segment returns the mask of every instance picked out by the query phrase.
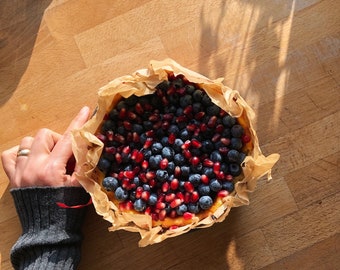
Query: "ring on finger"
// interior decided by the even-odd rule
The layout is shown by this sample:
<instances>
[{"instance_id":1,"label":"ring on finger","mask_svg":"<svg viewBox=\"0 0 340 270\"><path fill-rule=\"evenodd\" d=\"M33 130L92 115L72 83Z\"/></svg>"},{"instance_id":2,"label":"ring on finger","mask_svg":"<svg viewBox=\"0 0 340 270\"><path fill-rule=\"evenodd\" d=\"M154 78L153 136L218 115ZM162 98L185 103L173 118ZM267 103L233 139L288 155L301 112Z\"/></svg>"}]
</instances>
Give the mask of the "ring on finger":
<instances>
[{"instance_id":1,"label":"ring on finger","mask_svg":"<svg viewBox=\"0 0 340 270\"><path fill-rule=\"evenodd\" d=\"M19 149L17 153L17 157L22 156L28 156L30 153L30 149L23 148L25 149Z\"/></svg>"}]
</instances>

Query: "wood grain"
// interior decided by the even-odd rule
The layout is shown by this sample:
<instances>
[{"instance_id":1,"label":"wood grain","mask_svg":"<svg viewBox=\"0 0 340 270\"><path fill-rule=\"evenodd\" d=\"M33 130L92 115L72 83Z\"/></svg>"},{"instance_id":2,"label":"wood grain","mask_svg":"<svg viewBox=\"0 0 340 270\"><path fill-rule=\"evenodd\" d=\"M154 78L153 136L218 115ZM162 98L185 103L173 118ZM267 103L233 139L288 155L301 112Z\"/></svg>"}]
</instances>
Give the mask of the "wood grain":
<instances>
[{"instance_id":1,"label":"wood grain","mask_svg":"<svg viewBox=\"0 0 340 270\"><path fill-rule=\"evenodd\" d=\"M225 221L207 229L197 230L152 246L138 249L139 234L122 231L108 233L108 225L90 206L84 227L84 239L80 269L298 269L337 269L340 264L338 253L339 246L340 104L340 6L336 0L273 1L269 0L251 1L240 0L214 1L167 1L145 0L141 1L31 0L2 0L0 7L0 152L18 144L24 136L34 136L40 128L46 127L62 133L78 110L85 105L96 108L97 90L111 80L147 66L149 60L170 57L187 67L214 79L222 76L226 85L239 91L256 112L255 124L263 152L267 154L278 152L282 157L273 170L271 183L262 178L251 198L250 205L233 209ZM4 172L0 169L0 251L1 269L12 269L9 258L10 249L20 234L20 226L9 190L8 181Z\"/></svg>"}]
</instances>

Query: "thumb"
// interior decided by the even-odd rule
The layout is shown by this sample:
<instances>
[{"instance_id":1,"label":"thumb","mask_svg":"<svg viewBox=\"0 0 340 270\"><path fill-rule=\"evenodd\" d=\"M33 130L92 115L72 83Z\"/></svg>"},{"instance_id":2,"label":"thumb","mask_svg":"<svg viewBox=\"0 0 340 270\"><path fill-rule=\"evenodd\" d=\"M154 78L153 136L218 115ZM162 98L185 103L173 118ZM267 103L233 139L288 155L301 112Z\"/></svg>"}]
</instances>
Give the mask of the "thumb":
<instances>
[{"instance_id":1,"label":"thumb","mask_svg":"<svg viewBox=\"0 0 340 270\"><path fill-rule=\"evenodd\" d=\"M72 130L81 128L86 122L88 120L90 111L89 107L85 106L80 111L76 117L72 120L70 124L61 138L56 144L51 153L51 158L56 158L54 159L58 160L64 164L66 164L71 156L72 156L72 147L71 132Z\"/></svg>"}]
</instances>

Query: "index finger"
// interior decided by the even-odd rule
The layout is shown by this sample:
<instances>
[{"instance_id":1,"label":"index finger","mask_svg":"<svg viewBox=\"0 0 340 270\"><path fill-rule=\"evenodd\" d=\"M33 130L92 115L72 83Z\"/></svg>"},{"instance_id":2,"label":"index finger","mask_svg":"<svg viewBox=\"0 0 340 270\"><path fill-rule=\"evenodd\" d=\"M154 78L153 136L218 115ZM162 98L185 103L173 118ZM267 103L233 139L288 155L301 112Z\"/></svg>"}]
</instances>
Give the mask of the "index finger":
<instances>
[{"instance_id":1,"label":"index finger","mask_svg":"<svg viewBox=\"0 0 340 270\"><path fill-rule=\"evenodd\" d=\"M89 107L85 106L80 111L77 116L73 119L69 126L66 130L64 134L61 138L56 144L51 153L51 157L52 156L66 164L69 158L71 157L72 153L72 149L71 132L72 130L80 128L85 124L89 117L89 111L90 113Z\"/></svg>"}]
</instances>

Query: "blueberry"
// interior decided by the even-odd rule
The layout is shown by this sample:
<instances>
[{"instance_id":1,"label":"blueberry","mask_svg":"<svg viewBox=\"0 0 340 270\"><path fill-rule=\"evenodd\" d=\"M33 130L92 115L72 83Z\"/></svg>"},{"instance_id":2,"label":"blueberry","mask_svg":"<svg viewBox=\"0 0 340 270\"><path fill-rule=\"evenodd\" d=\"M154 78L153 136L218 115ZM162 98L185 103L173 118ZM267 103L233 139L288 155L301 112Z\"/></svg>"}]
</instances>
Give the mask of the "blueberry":
<instances>
[{"instance_id":1,"label":"blueberry","mask_svg":"<svg viewBox=\"0 0 340 270\"><path fill-rule=\"evenodd\" d=\"M99 169L105 173L107 173L107 172L110 168L111 166L111 162L109 160L102 157L101 157L98 162L98 165L97 165Z\"/></svg>"},{"instance_id":2,"label":"blueberry","mask_svg":"<svg viewBox=\"0 0 340 270\"><path fill-rule=\"evenodd\" d=\"M136 185L136 187L139 186L140 182L139 176L138 178L137 176L133 178L132 183Z\"/></svg>"},{"instance_id":3,"label":"blueberry","mask_svg":"<svg viewBox=\"0 0 340 270\"><path fill-rule=\"evenodd\" d=\"M196 165L191 165L190 168L192 173L197 174L202 174L203 167L202 163L200 163Z\"/></svg>"},{"instance_id":4,"label":"blueberry","mask_svg":"<svg viewBox=\"0 0 340 270\"><path fill-rule=\"evenodd\" d=\"M191 213L197 214L199 211L200 210L198 204L194 203L190 203L189 205L188 203L188 211Z\"/></svg>"},{"instance_id":5,"label":"blueberry","mask_svg":"<svg viewBox=\"0 0 340 270\"><path fill-rule=\"evenodd\" d=\"M191 174L188 179L191 184L195 187L196 187L200 184L201 180L201 175L196 173L197 174Z\"/></svg>"},{"instance_id":6,"label":"blueberry","mask_svg":"<svg viewBox=\"0 0 340 270\"><path fill-rule=\"evenodd\" d=\"M214 147L213 143L209 140L205 140L202 142L202 146L201 148L204 153L210 153L214 148Z\"/></svg>"},{"instance_id":7,"label":"blueberry","mask_svg":"<svg viewBox=\"0 0 340 270\"><path fill-rule=\"evenodd\" d=\"M126 108L127 107L127 103L126 105L125 100L122 100L118 102L116 106L116 108L119 112L122 108Z\"/></svg>"},{"instance_id":8,"label":"blueberry","mask_svg":"<svg viewBox=\"0 0 340 270\"><path fill-rule=\"evenodd\" d=\"M208 195L209 195L211 190L210 191L210 186L208 185L202 184L198 186L198 192L201 196Z\"/></svg>"},{"instance_id":9,"label":"blueberry","mask_svg":"<svg viewBox=\"0 0 340 270\"><path fill-rule=\"evenodd\" d=\"M115 196L117 200L121 201L125 201L128 197L129 195L127 191L121 187L118 187L115 192Z\"/></svg>"},{"instance_id":10,"label":"blueberry","mask_svg":"<svg viewBox=\"0 0 340 270\"><path fill-rule=\"evenodd\" d=\"M188 106L192 104L192 96L187 94L188 95L186 95L180 99L180 105L182 108L186 108Z\"/></svg>"},{"instance_id":11,"label":"blueberry","mask_svg":"<svg viewBox=\"0 0 340 270\"><path fill-rule=\"evenodd\" d=\"M134 106L137 102L138 101L138 97L136 95L133 95L129 96L129 97L125 99L125 103L130 106Z\"/></svg>"},{"instance_id":12,"label":"blueberry","mask_svg":"<svg viewBox=\"0 0 340 270\"><path fill-rule=\"evenodd\" d=\"M104 135L107 131L111 130L113 130L117 127L116 126L115 122L109 119L107 120L103 123L101 130L103 134L104 132Z\"/></svg>"},{"instance_id":13,"label":"blueberry","mask_svg":"<svg viewBox=\"0 0 340 270\"><path fill-rule=\"evenodd\" d=\"M134 202L133 206L134 204L134 209L139 212L141 212L145 210L146 206L145 200L144 202L142 199L138 199Z\"/></svg>"},{"instance_id":14,"label":"blueberry","mask_svg":"<svg viewBox=\"0 0 340 270\"><path fill-rule=\"evenodd\" d=\"M171 134L175 134L175 135L179 133L179 129L178 126L173 124L172 126L171 124L168 130L168 133Z\"/></svg>"},{"instance_id":15,"label":"blueberry","mask_svg":"<svg viewBox=\"0 0 340 270\"><path fill-rule=\"evenodd\" d=\"M155 205L157 202L158 198L156 193L151 193L149 197L148 204L151 205Z\"/></svg>"},{"instance_id":16,"label":"blueberry","mask_svg":"<svg viewBox=\"0 0 340 270\"><path fill-rule=\"evenodd\" d=\"M227 154L228 160L230 162L239 163L240 161L240 153L236 150L232 149L230 150L229 150Z\"/></svg>"},{"instance_id":17,"label":"blueberry","mask_svg":"<svg viewBox=\"0 0 340 270\"><path fill-rule=\"evenodd\" d=\"M178 153L176 155L175 153L174 159L174 163L179 166L181 166L185 164L185 158L182 154Z\"/></svg>"},{"instance_id":18,"label":"blueberry","mask_svg":"<svg viewBox=\"0 0 340 270\"><path fill-rule=\"evenodd\" d=\"M132 127L132 132L135 132L140 135L141 134L143 133L144 129L142 125L138 124L133 124Z\"/></svg>"},{"instance_id":19,"label":"blueberry","mask_svg":"<svg viewBox=\"0 0 340 270\"><path fill-rule=\"evenodd\" d=\"M202 97L202 104L205 106L211 106L213 104L210 97L206 94Z\"/></svg>"},{"instance_id":20,"label":"blueberry","mask_svg":"<svg viewBox=\"0 0 340 270\"><path fill-rule=\"evenodd\" d=\"M233 117L229 115L225 115L222 119L222 121L223 125L230 128L231 127L234 125L235 125L236 121L237 120Z\"/></svg>"},{"instance_id":21,"label":"blueberry","mask_svg":"<svg viewBox=\"0 0 340 270\"><path fill-rule=\"evenodd\" d=\"M173 86L178 89L183 87L184 85L184 83L182 79L181 78L177 78L173 80L172 83Z\"/></svg>"},{"instance_id":22,"label":"blueberry","mask_svg":"<svg viewBox=\"0 0 340 270\"><path fill-rule=\"evenodd\" d=\"M163 146L161 143L157 142L156 142L151 146L151 150L153 154L160 154L162 152Z\"/></svg>"},{"instance_id":23,"label":"blueberry","mask_svg":"<svg viewBox=\"0 0 340 270\"><path fill-rule=\"evenodd\" d=\"M196 90L195 90L192 96L195 101L200 102L202 99L204 95L204 92L202 90L198 89Z\"/></svg>"},{"instance_id":24,"label":"blueberry","mask_svg":"<svg viewBox=\"0 0 340 270\"><path fill-rule=\"evenodd\" d=\"M241 149L243 146L242 140L239 138L231 138L230 142L230 146L232 149L241 150Z\"/></svg>"},{"instance_id":25,"label":"blueberry","mask_svg":"<svg viewBox=\"0 0 340 270\"><path fill-rule=\"evenodd\" d=\"M209 106L206 109L207 115L211 116L215 116L219 115L220 111L220 109L217 105L213 104Z\"/></svg>"},{"instance_id":26,"label":"blueberry","mask_svg":"<svg viewBox=\"0 0 340 270\"><path fill-rule=\"evenodd\" d=\"M131 191L129 194L129 198L131 201L135 201L136 199L136 191Z\"/></svg>"},{"instance_id":27,"label":"blueberry","mask_svg":"<svg viewBox=\"0 0 340 270\"><path fill-rule=\"evenodd\" d=\"M187 178L189 176L190 172L190 167L185 165L183 166L181 166L181 175L183 178Z\"/></svg>"},{"instance_id":28,"label":"blueberry","mask_svg":"<svg viewBox=\"0 0 340 270\"><path fill-rule=\"evenodd\" d=\"M160 141L163 146L168 146L169 144L168 137L167 136L163 136Z\"/></svg>"},{"instance_id":29,"label":"blueberry","mask_svg":"<svg viewBox=\"0 0 340 270\"><path fill-rule=\"evenodd\" d=\"M233 182L225 181L222 183L222 189L229 191L227 192L232 192L234 189L234 184Z\"/></svg>"},{"instance_id":30,"label":"blueberry","mask_svg":"<svg viewBox=\"0 0 340 270\"><path fill-rule=\"evenodd\" d=\"M152 155L152 153L150 149L143 149L142 152L144 156L144 159L149 160Z\"/></svg>"},{"instance_id":31,"label":"blueberry","mask_svg":"<svg viewBox=\"0 0 340 270\"><path fill-rule=\"evenodd\" d=\"M151 189L149 184L143 184L143 190L146 191L150 191Z\"/></svg>"},{"instance_id":32,"label":"blueberry","mask_svg":"<svg viewBox=\"0 0 340 270\"><path fill-rule=\"evenodd\" d=\"M244 130L242 126L240 125L234 125L231 129L231 135L236 138L241 138L244 133Z\"/></svg>"},{"instance_id":33,"label":"blueberry","mask_svg":"<svg viewBox=\"0 0 340 270\"><path fill-rule=\"evenodd\" d=\"M118 119L119 113L117 109L115 108L111 110L109 114L110 119L111 119L115 121L119 120Z\"/></svg>"},{"instance_id":34,"label":"blueberry","mask_svg":"<svg viewBox=\"0 0 340 270\"><path fill-rule=\"evenodd\" d=\"M181 205L177 207L176 211L177 215L181 216L188 210L186 205L185 204L181 204Z\"/></svg>"},{"instance_id":35,"label":"blueberry","mask_svg":"<svg viewBox=\"0 0 340 270\"><path fill-rule=\"evenodd\" d=\"M158 169L156 172L156 178L158 181L163 183L164 182L168 180L169 179L169 175L167 171L165 170Z\"/></svg>"},{"instance_id":36,"label":"blueberry","mask_svg":"<svg viewBox=\"0 0 340 270\"><path fill-rule=\"evenodd\" d=\"M188 94L193 94L193 93L195 90L195 86L193 85L186 85L185 87Z\"/></svg>"},{"instance_id":37,"label":"blueberry","mask_svg":"<svg viewBox=\"0 0 340 270\"><path fill-rule=\"evenodd\" d=\"M194 102L192 106L193 108L193 113L195 113L195 114L199 112L203 111L203 107L201 103L199 102Z\"/></svg>"},{"instance_id":38,"label":"blueberry","mask_svg":"<svg viewBox=\"0 0 340 270\"><path fill-rule=\"evenodd\" d=\"M149 159L149 167L152 169L156 169L158 168L160 163L162 159L162 156L160 155L152 155Z\"/></svg>"},{"instance_id":39,"label":"blueberry","mask_svg":"<svg viewBox=\"0 0 340 270\"><path fill-rule=\"evenodd\" d=\"M210 196L204 195L206 196L202 196L199 200L199 206L202 208L200 209L206 210L210 208L212 206L213 202L212 198Z\"/></svg>"},{"instance_id":40,"label":"blueberry","mask_svg":"<svg viewBox=\"0 0 340 270\"><path fill-rule=\"evenodd\" d=\"M209 185L211 190L215 192L217 192L222 189L222 185L221 182L216 179L212 179Z\"/></svg>"},{"instance_id":41,"label":"blueberry","mask_svg":"<svg viewBox=\"0 0 340 270\"><path fill-rule=\"evenodd\" d=\"M189 139L190 138L190 134L188 130L187 129L183 129L182 131L181 129L179 136L181 140L185 141Z\"/></svg>"},{"instance_id":42,"label":"blueberry","mask_svg":"<svg viewBox=\"0 0 340 270\"><path fill-rule=\"evenodd\" d=\"M174 151L178 153L182 151L182 148L181 148L184 142L183 143L182 139L176 138L174 142L173 149L176 150Z\"/></svg>"},{"instance_id":43,"label":"blueberry","mask_svg":"<svg viewBox=\"0 0 340 270\"><path fill-rule=\"evenodd\" d=\"M175 163L173 161L169 161L171 162L168 162L167 170L169 174L169 175L173 174L175 167Z\"/></svg>"},{"instance_id":44,"label":"blueberry","mask_svg":"<svg viewBox=\"0 0 340 270\"><path fill-rule=\"evenodd\" d=\"M229 170L231 175L237 177L235 176L239 176L241 174L242 170L240 166L239 165L239 164L234 163L230 163L229 166Z\"/></svg>"},{"instance_id":45,"label":"blueberry","mask_svg":"<svg viewBox=\"0 0 340 270\"><path fill-rule=\"evenodd\" d=\"M215 150L216 151L211 152L210 156L210 160L214 162L220 162L222 161L222 157L219 151Z\"/></svg>"},{"instance_id":46,"label":"blueberry","mask_svg":"<svg viewBox=\"0 0 340 270\"><path fill-rule=\"evenodd\" d=\"M151 130L153 127L153 123L151 121L147 120L145 121L143 121L143 126L145 130Z\"/></svg>"},{"instance_id":47,"label":"blueberry","mask_svg":"<svg viewBox=\"0 0 340 270\"><path fill-rule=\"evenodd\" d=\"M105 177L103 180L102 184L105 189L109 191L115 191L117 188L119 184L117 179L114 177L112 177L108 176L110 177Z\"/></svg>"},{"instance_id":48,"label":"blueberry","mask_svg":"<svg viewBox=\"0 0 340 270\"><path fill-rule=\"evenodd\" d=\"M162 150L162 156L163 158L167 158L169 161L173 160L175 152L174 149L173 149L169 147L164 147Z\"/></svg>"},{"instance_id":49,"label":"blueberry","mask_svg":"<svg viewBox=\"0 0 340 270\"><path fill-rule=\"evenodd\" d=\"M208 176L209 179L211 179L215 177L215 174L212 168L206 167L204 167L203 170L203 175L204 173L207 177Z\"/></svg>"},{"instance_id":50,"label":"blueberry","mask_svg":"<svg viewBox=\"0 0 340 270\"><path fill-rule=\"evenodd\" d=\"M156 86L156 88L162 90L162 91L166 91L168 90L170 86L170 82L166 80L163 81Z\"/></svg>"}]
</instances>

